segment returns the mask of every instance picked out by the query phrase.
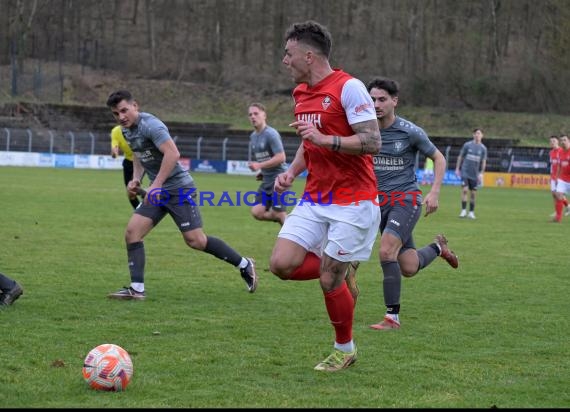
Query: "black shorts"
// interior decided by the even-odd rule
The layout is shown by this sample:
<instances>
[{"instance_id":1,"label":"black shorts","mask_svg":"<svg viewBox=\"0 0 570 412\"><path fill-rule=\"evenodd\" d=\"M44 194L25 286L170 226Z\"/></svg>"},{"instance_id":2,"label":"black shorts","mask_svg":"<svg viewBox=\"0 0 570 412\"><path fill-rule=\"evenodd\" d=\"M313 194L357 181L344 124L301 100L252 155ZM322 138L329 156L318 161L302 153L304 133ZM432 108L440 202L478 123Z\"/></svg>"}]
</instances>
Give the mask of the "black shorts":
<instances>
[{"instance_id":1,"label":"black shorts","mask_svg":"<svg viewBox=\"0 0 570 412\"><path fill-rule=\"evenodd\" d=\"M469 190L473 191L477 190L478 183L477 179L472 179L464 178L466 179L462 179L462 187L468 187Z\"/></svg>"},{"instance_id":2,"label":"black shorts","mask_svg":"<svg viewBox=\"0 0 570 412\"><path fill-rule=\"evenodd\" d=\"M170 197L161 201L154 201L149 204L141 203L134 213L150 218L155 226L168 214L170 215L181 232L186 232L203 226L201 215L196 200L197 195L195 190L190 197L193 201L193 205L186 197L180 195L180 191L177 190L168 192ZM189 188L181 189L181 193L187 193Z\"/></svg>"},{"instance_id":3,"label":"black shorts","mask_svg":"<svg viewBox=\"0 0 570 412\"><path fill-rule=\"evenodd\" d=\"M278 212L285 212L287 209L283 203L280 195L274 191L274 182L273 181L266 183L264 182L260 184L255 199L256 203L260 203L264 205L267 212L272 209Z\"/></svg>"},{"instance_id":4,"label":"black shorts","mask_svg":"<svg viewBox=\"0 0 570 412\"><path fill-rule=\"evenodd\" d=\"M421 216L422 204L422 198L418 195L407 194L402 202L397 201L380 206L381 214L380 233L388 232L399 238L402 243L401 253L408 249L415 248L412 234L416 224ZM414 204L415 197L415 206Z\"/></svg>"}]
</instances>

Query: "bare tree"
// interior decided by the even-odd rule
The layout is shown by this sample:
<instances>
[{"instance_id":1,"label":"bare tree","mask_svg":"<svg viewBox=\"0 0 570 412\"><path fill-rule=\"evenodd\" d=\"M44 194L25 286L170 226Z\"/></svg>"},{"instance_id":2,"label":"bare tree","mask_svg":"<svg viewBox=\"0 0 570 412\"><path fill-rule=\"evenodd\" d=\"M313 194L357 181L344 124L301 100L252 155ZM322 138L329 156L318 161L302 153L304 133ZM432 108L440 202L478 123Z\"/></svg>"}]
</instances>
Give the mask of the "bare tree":
<instances>
[{"instance_id":1,"label":"bare tree","mask_svg":"<svg viewBox=\"0 0 570 412\"><path fill-rule=\"evenodd\" d=\"M156 44L155 21L155 9L154 11L155 0L145 0L145 10L147 29L148 46L151 64L151 72L154 73L156 72Z\"/></svg>"},{"instance_id":2,"label":"bare tree","mask_svg":"<svg viewBox=\"0 0 570 412\"><path fill-rule=\"evenodd\" d=\"M134 75L208 82L271 93L288 91L292 84L282 69L283 33L292 22L313 19L328 26L335 38L331 62L364 79L377 75L394 77L406 88L408 100L412 103L501 110L529 110L528 98L536 102L536 110L564 111L570 104L570 96L560 92L560 85L570 83L570 24L570 0L389 0L115 0L100 0L96 3L71 0L0 0L0 58L4 64L8 64L11 46L15 69L22 70L26 57L88 65L106 70L127 70Z\"/></svg>"}]
</instances>

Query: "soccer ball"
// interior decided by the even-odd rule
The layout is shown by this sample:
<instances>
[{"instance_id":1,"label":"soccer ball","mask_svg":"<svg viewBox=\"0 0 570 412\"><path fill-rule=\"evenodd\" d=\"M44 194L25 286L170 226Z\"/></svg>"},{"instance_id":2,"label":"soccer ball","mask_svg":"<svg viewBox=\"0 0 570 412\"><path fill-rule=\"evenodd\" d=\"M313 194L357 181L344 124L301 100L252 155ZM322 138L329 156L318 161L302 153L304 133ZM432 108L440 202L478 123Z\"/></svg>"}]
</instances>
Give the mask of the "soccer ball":
<instances>
[{"instance_id":1,"label":"soccer ball","mask_svg":"<svg viewBox=\"0 0 570 412\"><path fill-rule=\"evenodd\" d=\"M82 371L83 377L90 387L96 390L105 391L121 391L125 390L131 380L133 373L133 367L131 358L127 351L118 345L112 344L101 344L90 351L85 359Z\"/></svg>"}]
</instances>

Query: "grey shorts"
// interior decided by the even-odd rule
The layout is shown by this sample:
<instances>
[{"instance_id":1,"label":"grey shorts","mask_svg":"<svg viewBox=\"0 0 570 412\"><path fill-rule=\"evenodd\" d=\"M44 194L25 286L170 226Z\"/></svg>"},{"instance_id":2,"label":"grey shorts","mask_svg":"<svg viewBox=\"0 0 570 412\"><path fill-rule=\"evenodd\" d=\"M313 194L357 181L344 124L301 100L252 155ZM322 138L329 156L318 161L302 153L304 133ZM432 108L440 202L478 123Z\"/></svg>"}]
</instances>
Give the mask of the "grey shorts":
<instances>
[{"instance_id":1,"label":"grey shorts","mask_svg":"<svg viewBox=\"0 0 570 412\"><path fill-rule=\"evenodd\" d=\"M274 182L272 181L270 182L265 182L261 183L258 189L255 199L256 203L260 203L264 205L267 212L272 209L278 212L286 212L287 208L283 203L280 195L274 191Z\"/></svg>"},{"instance_id":2,"label":"grey shorts","mask_svg":"<svg viewBox=\"0 0 570 412\"><path fill-rule=\"evenodd\" d=\"M155 226L168 214L170 215L181 232L186 232L197 228L201 228L203 224L199 208L196 202L196 191L190 196L194 204L190 203L186 197L180 195L179 191L168 191L170 196L168 200L160 203L156 202L148 204L141 203L134 213L150 218ZM186 193L189 189L182 189L182 193Z\"/></svg>"},{"instance_id":3,"label":"grey shorts","mask_svg":"<svg viewBox=\"0 0 570 412\"><path fill-rule=\"evenodd\" d=\"M477 179L472 179L464 178L466 179L462 179L462 187L468 187L468 189L472 191L476 191L477 189L478 183Z\"/></svg>"},{"instance_id":4,"label":"grey shorts","mask_svg":"<svg viewBox=\"0 0 570 412\"><path fill-rule=\"evenodd\" d=\"M408 249L415 248L412 234L416 224L421 216L422 204L422 197L417 195L407 194L402 202L398 201L381 206L381 216L380 233L388 232L399 238L402 242L401 253ZM414 206L414 195L416 200Z\"/></svg>"}]
</instances>

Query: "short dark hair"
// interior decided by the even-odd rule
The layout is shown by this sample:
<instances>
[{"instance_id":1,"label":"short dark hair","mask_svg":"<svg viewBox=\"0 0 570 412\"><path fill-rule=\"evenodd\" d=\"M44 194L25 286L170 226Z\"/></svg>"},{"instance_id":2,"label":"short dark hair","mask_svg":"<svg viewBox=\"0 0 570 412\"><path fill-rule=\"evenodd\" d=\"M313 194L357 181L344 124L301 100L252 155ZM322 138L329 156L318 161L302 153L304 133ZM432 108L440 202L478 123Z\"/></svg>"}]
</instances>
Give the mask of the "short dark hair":
<instances>
[{"instance_id":1,"label":"short dark hair","mask_svg":"<svg viewBox=\"0 0 570 412\"><path fill-rule=\"evenodd\" d=\"M125 90L119 90L110 94L107 100L106 105L111 108L116 107L121 101L126 100L127 102L131 102L133 101L133 97L131 93L129 91Z\"/></svg>"},{"instance_id":2,"label":"short dark hair","mask_svg":"<svg viewBox=\"0 0 570 412\"><path fill-rule=\"evenodd\" d=\"M291 40L295 40L298 42L303 43L316 49L320 53L329 58L332 47L332 37L328 29L324 26L312 20L301 23L293 23L287 30L285 36L285 41Z\"/></svg>"},{"instance_id":3,"label":"short dark hair","mask_svg":"<svg viewBox=\"0 0 570 412\"><path fill-rule=\"evenodd\" d=\"M255 107L259 109L264 112L266 112L266 110L265 106L261 103L257 102L253 102L247 107Z\"/></svg>"},{"instance_id":4,"label":"short dark hair","mask_svg":"<svg viewBox=\"0 0 570 412\"><path fill-rule=\"evenodd\" d=\"M399 85L397 81L390 79L382 77L378 77L373 79L368 83L367 87L368 93L374 88L385 90L391 97L395 97L399 95Z\"/></svg>"},{"instance_id":5,"label":"short dark hair","mask_svg":"<svg viewBox=\"0 0 570 412\"><path fill-rule=\"evenodd\" d=\"M473 130L473 134L474 133L478 131L481 131L479 132L484 133L483 129L479 128L474 128Z\"/></svg>"}]
</instances>

